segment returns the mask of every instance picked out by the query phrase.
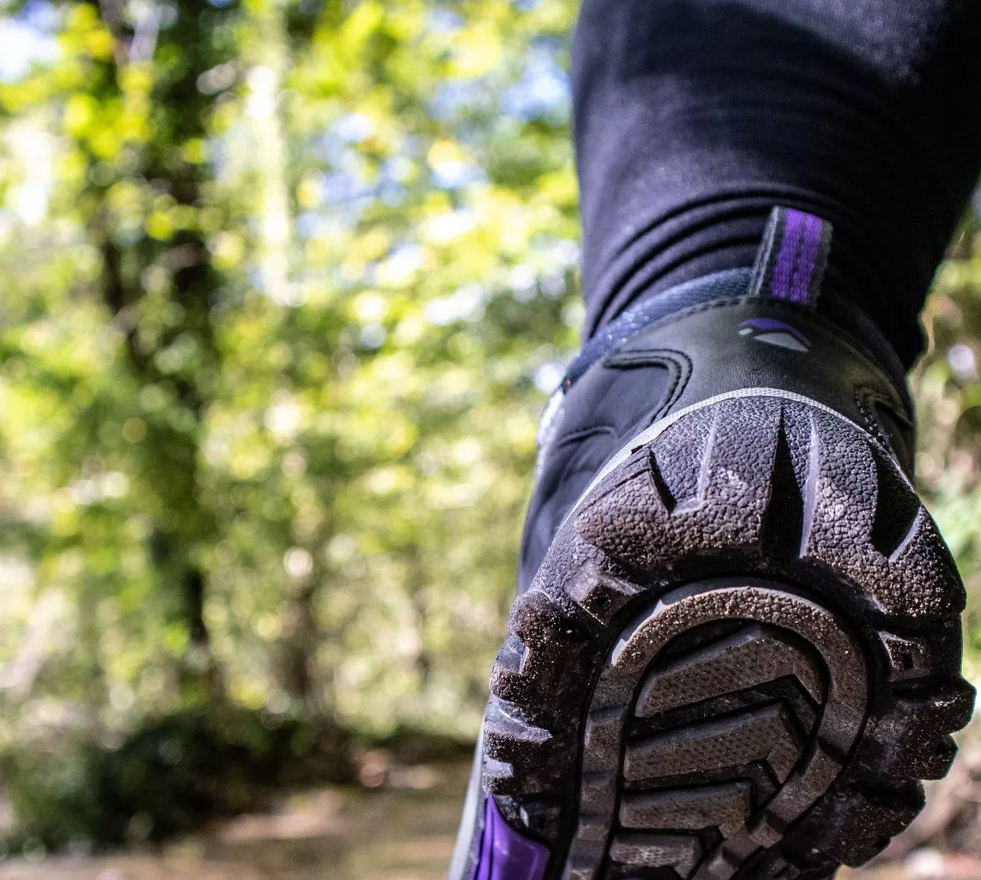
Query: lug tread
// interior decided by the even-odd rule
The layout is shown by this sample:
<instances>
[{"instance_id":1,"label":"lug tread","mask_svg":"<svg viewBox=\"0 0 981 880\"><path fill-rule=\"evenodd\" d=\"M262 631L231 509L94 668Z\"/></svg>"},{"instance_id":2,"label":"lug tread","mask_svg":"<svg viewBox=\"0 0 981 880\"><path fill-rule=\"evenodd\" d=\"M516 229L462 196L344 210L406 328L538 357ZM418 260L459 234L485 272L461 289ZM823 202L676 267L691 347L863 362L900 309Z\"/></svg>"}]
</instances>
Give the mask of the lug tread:
<instances>
[{"instance_id":1,"label":"lug tread","mask_svg":"<svg viewBox=\"0 0 981 880\"><path fill-rule=\"evenodd\" d=\"M969 720L975 693L959 676L962 587L950 554L902 472L880 444L850 423L804 403L761 397L725 401L685 415L604 479L558 533L529 592L514 602L507 641L494 667L485 733L484 785L510 817L557 854L546 880L619 880L650 869L670 869L686 880L818 877L870 858L911 821L923 803L920 781L944 774L955 752L949 735ZM735 619L741 626L710 630Z\"/></svg>"}]
</instances>

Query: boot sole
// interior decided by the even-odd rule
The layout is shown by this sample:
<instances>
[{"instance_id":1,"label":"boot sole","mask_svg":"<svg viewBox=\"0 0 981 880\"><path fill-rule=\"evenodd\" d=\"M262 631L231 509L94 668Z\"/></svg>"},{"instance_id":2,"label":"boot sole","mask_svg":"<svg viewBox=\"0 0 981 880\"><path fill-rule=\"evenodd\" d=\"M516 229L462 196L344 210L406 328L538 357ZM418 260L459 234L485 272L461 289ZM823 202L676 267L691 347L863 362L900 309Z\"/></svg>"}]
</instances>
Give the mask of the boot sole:
<instances>
[{"instance_id":1,"label":"boot sole","mask_svg":"<svg viewBox=\"0 0 981 880\"><path fill-rule=\"evenodd\" d=\"M922 780L943 777L956 754L950 734L970 721L975 692L960 676L963 587L943 539L888 451L862 429L814 402L772 394L711 401L646 436L594 485L560 530L530 590L511 609L508 638L495 663L483 736L482 786L490 797L476 876L528 880L784 880L825 877L841 864L859 865L883 849L923 806ZM539 856L507 867L507 848ZM508 846L487 841L488 827ZM498 867L486 868L494 850Z\"/></svg>"}]
</instances>

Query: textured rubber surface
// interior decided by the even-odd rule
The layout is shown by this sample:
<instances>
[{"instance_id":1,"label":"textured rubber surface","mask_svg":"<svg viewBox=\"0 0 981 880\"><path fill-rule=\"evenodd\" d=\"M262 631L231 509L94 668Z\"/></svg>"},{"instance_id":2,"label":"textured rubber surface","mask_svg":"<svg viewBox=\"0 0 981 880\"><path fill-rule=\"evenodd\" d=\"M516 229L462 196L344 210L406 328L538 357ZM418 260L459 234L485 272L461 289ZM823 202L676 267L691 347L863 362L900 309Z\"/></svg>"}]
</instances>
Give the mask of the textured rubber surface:
<instances>
[{"instance_id":1,"label":"textured rubber surface","mask_svg":"<svg viewBox=\"0 0 981 880\"><path fill-rule=\"evenodd\" d=\"M547 880L824 878L841 863L860 864L882 849L923 806L920 780L944 775L955 753L949 734L968 723L974 692L960 677L962 585L941 537L889 453L864 431L825 410L778 397L746 397L713 404L685 415L601 480L559 531L533 584L512 608L508 639L495 663L484 733L483 787L510 826L550 851Z\"/></svg>"}]
</instances>

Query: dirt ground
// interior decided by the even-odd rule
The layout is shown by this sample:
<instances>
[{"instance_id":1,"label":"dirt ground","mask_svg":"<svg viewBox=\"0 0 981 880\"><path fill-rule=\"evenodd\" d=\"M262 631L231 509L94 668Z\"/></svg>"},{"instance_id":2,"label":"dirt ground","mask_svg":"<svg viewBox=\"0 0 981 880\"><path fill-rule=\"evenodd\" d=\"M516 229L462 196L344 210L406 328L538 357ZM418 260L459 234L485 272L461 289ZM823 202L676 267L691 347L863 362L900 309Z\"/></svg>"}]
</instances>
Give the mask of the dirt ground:
<instances>
[{"instance_id":1,"label":"dirt ground","mask_svg":"<svg viewBox=\"0 0 981 880\"><path fill-rule=\"evenodd\" d=\"M449 768L409 767L389 780L392 786L370 792L327 789L289 795L269 814L240 817L209 829L206 834L162 847L95 858L79 855L10 860L0 863L0 880L377 880L442 880L450 858L467 768L462 766ZM952 856L929 849L918 849L901 861L841 873L838 880L981 880L981 860Z\"/></svg>"}]
</instances>

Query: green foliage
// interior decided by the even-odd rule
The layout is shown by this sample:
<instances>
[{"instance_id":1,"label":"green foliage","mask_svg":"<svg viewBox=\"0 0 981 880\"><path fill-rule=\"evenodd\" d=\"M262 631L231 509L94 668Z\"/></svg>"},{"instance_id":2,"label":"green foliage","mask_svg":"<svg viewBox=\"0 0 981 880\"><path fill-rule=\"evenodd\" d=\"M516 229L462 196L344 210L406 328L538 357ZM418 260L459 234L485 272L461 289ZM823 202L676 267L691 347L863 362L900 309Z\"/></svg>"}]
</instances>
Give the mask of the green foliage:
<instances>
[{"instance_id":1,"label":"green foliage","mask_svg":"<svg viewBox=\"0 0 981 880\"><path fill-rule=\"evenodd\" d=\"M981 351L981 232L976 216L967 219L940 272L923 317L928 346L912 377L919 419L918 481L929 506L954 553L968 589L968 609L966 619L966 663L968 677L977 683L981 678L981 482L981 377L979 370Z\"/></svg>"},{"instance_id":2,"label":"green foliage","mask_svg":"<svg viewBox=\"0 0 981 880\"><path fill-rule=\"evenodd\" d=\"M261 807L271 791L302 778L351 783L356 778L347 739L329 727L316 728L290 719L270 724L271 717L236 709L217 712L191 711L161 719L140 730L115 749L100 749L90 742L78 741L51 754L25 748L8 752L0 763L4 774L6 794L18 818L21 831L8 842L16 848L62 847L74 844L101 846L164 839L194 830L218 818Z\"/></svg>"},{"instance_id":3,"label":"green foliage","mask_svg":"<svg viewBox=\"0 0 981 880\"><path fill-rule=\"evenodd\" d=\"M177 830L238 803L238 793L264 777L263 745L238 753L246 782L225 776L204 794L194 789L201 765L235 765L214 719L263 717L315 732L327 723L380 735L404 728L472 736L483 708L488 667L503 629L532 465L537 412L579 336L578 234L564 66L576 4L570 0L509 3L502 0L248 0L236 1L23 3L10 17L47 48L29 68L0 78L0 575L5 601L0 627L0 752L21 829L54 845L76 839L121 840L135 827ZM981 334L981 249L968 229L943 273L927 319L933 344L920 370L924 486L978 595L978 376L969 359ZM160 742L183 743L174 772L160 764ZM974 657L981 651L981 609L971 616Z\"/></svg>"},{"instance_id":4,"label":"green foliage","mask_svg":"<svg viewBox=\"0 0 981 880\"><path fill-rule=\"evenodd\" d=\"M0 626L0 748L12 755L8 776L21 823L54 843L74 837L119 838L119 824L108 814L100 831L79 792L118 743L162 719L199 711L263 713L316 727L320 718L381 735L404 727L472 736L483 705L487 669L503 628L542 398L578 335L575 190L561 67L575 4L309 2L159 3L154 21L138 3L48 3L40 25L58 52L0 83L3 213L0 217L0 356L0 558L7 602ZM49 785L31 789L33 755L59 756Z\"/></svg>"}]
</instances>

